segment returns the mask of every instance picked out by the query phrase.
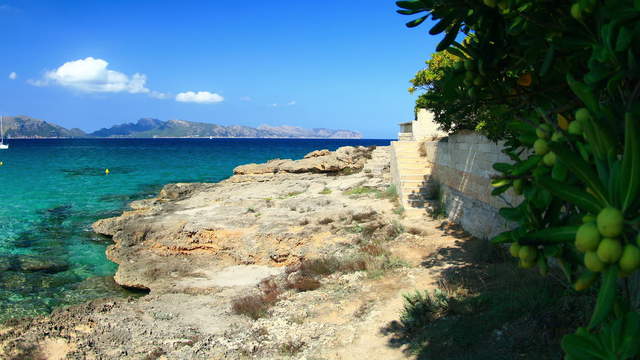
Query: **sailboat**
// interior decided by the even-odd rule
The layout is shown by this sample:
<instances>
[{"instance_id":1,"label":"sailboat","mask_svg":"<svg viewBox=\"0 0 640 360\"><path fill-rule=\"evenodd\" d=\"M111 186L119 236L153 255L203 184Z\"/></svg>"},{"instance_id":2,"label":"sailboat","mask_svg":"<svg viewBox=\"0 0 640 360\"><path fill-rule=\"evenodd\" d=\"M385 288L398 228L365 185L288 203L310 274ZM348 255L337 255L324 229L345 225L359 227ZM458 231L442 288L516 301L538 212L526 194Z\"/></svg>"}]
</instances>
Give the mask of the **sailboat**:
<instances>
[{"instance_id":1,"label":"sailboat","mask_svg":"<svg viewBox=\"0 0 640 360\"><path fill-rule=\"evenodd\" d=\"M0 116L0 150L3 149L8 149L9 147L9 145L8 144L4 144L3 139L4 132L3 127L3 120L4 116Z\"/></svg>"}]
</instances>

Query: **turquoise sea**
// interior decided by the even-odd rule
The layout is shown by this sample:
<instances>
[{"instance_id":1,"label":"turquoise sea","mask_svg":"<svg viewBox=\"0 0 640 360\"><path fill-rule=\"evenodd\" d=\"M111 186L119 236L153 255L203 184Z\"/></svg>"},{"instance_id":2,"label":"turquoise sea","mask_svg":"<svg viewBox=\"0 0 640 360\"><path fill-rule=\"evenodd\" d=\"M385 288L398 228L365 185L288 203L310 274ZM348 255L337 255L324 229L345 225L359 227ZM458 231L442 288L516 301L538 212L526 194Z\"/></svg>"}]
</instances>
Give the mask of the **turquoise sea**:
<instances>
[{"instance_id":1,"label":"turquoise sea","mask_svg":"<svg viewBox=\"0 0 640 360\"><path fill-rule=\"evenodd\" d=\"M326 148L332 150L344 145L388 145L390 140L319 140L297 139L52 139L48 140L10 140L10 150L0 150L0 229L0 320L46 313L58 306L73 304L99 297L132 295L113 284L111 278L117 266L107 260L104 253L111 239L94 234L89 226L97 219L118 215L130 201L155 195L164 184L175 182L215 182L231 176L234 166L252 162L264 162L273 158L300 158L310 151ZM111 169L110 175L105 175L105 168Z\"/></svg>"}]
</instances>

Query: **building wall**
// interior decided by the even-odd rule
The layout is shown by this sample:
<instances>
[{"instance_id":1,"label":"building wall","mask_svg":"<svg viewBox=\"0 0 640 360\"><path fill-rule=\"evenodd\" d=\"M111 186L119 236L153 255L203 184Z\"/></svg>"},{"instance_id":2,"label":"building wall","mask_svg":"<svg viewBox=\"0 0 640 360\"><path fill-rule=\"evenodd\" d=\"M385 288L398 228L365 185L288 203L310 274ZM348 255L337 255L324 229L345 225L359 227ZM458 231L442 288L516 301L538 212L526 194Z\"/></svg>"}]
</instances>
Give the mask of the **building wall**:
<instances>
[{"instance_id":1,"label":"building wall","mask_svg":"<svg viewBox=\"0 0 640 360\"><path fill-rule=\"evenodd\" d=\"M414 140L418 140L431 139L432 137L445 136L447 135L443 131L439 130L439 125L434 122L432 113L425 109L418 109L416 116L416 120L412 121L412 128L413 136Z\"/></svg>"},{"instance_id":2,"label":"building wall","mask_svg":"<svg viewBox=\"0 0 640 360\"><path fill-rule=\"evenodd\" d=\"M490 238L507 229L511 226L498 214L498 210L510 203L516 205L520 202L519 198L511 189L503 194L502 198L491 196L492 187L490 183L492 175L496 174L492 167L495 162L512 162L509 158L501 152L502 146L492 142L477 133L466 131L435 141L428 141L424 143L427 159L432 165L432 177L439 188L449 219L462 225L465 230L475 236L483 238Z\"/></svg>"}]
</instances>

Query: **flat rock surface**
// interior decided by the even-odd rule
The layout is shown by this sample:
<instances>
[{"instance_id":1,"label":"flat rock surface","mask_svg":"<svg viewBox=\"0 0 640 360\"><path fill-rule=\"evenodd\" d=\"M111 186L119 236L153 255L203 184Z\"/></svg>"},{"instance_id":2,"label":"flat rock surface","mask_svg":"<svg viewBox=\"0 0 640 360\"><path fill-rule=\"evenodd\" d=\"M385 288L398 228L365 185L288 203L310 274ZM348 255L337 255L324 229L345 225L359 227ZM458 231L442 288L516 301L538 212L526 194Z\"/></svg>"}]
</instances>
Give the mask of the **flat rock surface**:
<instances>
[{"instance_id":1,"label":"flat rock surface","mask_svg":"<svg viewBox=\"0 0 640 360\"><path fill-rule=\"evenodd\" d=\"M121 216L98 221L93 225L94 231L113 237L113 242L106 254L119 266L114 278L119 285L149 291L148 295L138 298L101 299L69 308L58 309L48 316L11 321L0 327L0 359L283 359L398 359L411 358L400 349L392 347L379 330L400 315L403 293L434 286L437 271L449 265L423 267L424 260L440 247L452 245L455 240L436 229L440 223L426 218L404 218L390 191L389 173L375 176L362 172L342 176L310 170L302 173L284 171L251 173L243 171L218 184L171 184L164 187L157 198L134 202ZM300 261L328 259L351 266L313 278L319 288L297 288L291 285L303 277L297 267ZM257 320L233 310L237 299L264 294L272 287L278 287L276 299ZM329 157L346 158L362 167L371 151L351 150L326 154L325 150L309 154L308 161Z\"/></svg>"}]
</instances>

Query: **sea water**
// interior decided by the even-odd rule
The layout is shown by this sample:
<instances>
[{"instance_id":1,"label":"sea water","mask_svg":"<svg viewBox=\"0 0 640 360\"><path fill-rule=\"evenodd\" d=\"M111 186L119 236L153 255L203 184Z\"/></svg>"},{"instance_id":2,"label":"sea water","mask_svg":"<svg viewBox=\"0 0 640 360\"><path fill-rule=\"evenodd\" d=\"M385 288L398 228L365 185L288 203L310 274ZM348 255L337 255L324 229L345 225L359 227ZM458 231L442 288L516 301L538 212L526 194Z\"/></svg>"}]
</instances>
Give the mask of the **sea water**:
<instances>
[{"instance_id":1,"label":"sea water","mask_svg":"<svg viewBox=\"0 0 640 360\"><path fill-rule=\"evenodd\" d=\"M29 316L46 313L59 306L75 304L91 299L108 296L125 296L130 294L114 284L112 278L117 266L105 257L105 249L111 243L110 239L92 232L91 223L101 218L116 216L133 200L154 196L164 184L178 182L216 182L231 176L233 167L247 163L259 163L275 158L301 158L308 152L319 149L334 149L347 145L389 145L389 140L240 139L49 139L45 140L10 140L10 150L0 150L0 234L0 322L10 318Z\"/></svg>"}]
</instances>

